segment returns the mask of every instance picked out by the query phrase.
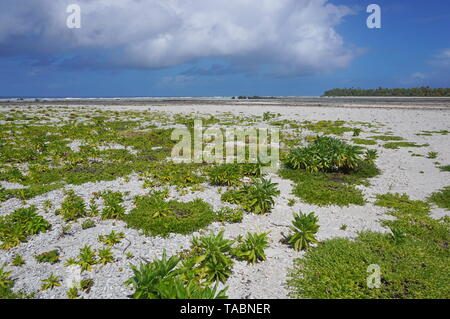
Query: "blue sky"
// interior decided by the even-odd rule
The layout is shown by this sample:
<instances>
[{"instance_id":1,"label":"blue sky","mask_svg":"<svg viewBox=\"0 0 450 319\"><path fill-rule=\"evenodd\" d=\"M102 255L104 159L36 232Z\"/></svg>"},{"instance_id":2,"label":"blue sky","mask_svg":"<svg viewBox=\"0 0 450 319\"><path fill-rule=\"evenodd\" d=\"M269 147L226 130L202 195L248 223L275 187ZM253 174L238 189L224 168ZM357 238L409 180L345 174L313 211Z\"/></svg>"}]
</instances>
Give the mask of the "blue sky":
<instances>
[{"instance_id":1,"label":"blue sky","mask_svg":"<svg viewBox=\"0 0 450 319\"><path fill-rule=\"evenodd\" d=\"M346 0L230 0L226 1L186 0L172 0L169 7L163 0L110 0L109 5L103 0L80 0L82 29L68 29L65 23L68 15L66 6L77 1L30 0L26 8L20 1L4 0L0 4L0 96L32 96L41 97L64 96L187 96L274 95L280 96L319 95L325 90L337 87L406 87L426 85L434 87L450 87L450 2L438 0L421 1L417 0ZM368 29L366 7L372 3L380 5L382 12L382 29Z\"/></svg>"}]
</instances>

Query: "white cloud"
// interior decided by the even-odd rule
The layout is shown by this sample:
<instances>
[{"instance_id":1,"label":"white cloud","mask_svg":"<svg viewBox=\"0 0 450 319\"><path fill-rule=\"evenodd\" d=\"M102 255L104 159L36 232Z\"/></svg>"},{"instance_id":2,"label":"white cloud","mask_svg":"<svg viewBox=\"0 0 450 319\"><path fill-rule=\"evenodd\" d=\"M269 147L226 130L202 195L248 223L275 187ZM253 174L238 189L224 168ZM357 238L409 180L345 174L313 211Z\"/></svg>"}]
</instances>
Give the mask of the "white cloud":
<instances>
[{"instance_id":1,"label":"white cloud","mask_svg":"<svg viewBox=\"0 0 450 319\"><path fill-rule=\"evenodd\" d=\"M203 58L215 58L225 60L233 65L254 70L255 66L268 68L280 75L292 75L323 72L348 66L359 51L348 48L335 28L345 16L352 13L348 7L329 4L326 0L78 0L82 15L82 29L70 29L66 28L66 7L74 0L30 0L25 6L18 1L2 2L0 6L0 48L10 55L25 54L41 54L78 53L83 50L109 52L107 63L126 67L147 68L163 68L190 62Z\"/></svg>"}]
</instances>

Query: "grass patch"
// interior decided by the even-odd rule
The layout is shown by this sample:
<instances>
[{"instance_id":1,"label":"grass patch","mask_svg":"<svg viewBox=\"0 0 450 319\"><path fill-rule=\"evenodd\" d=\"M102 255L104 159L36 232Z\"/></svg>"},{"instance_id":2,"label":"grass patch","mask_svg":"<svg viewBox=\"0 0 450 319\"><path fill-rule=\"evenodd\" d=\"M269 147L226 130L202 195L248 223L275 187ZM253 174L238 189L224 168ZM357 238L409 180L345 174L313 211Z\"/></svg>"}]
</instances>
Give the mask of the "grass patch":
<instances>
[{"instance_id":1,"label":"grass patch","mask_svg":"<svg viewBox=\"0 0 450 319\"><path fill-rule=\"evenodd\" d=\"M354 138L352 140L353 143L361 145L375 145L378 143L375 141L370 139Z\"/></svg>"},{"instance_id":2,"label":"grass patch","mask_svg":"<svg viewBox=\"0 0 450 319\"><path fill-rule=\"evenodd\" d=\"M429 196L429 201L437 205L438 207L450 210L450 186L447 186L440 190L440 191L432 193L430 197Z\"/></svg>"},{"instance_id":3,"label":"grass patch","mask_svg":"<svg viewBox=\"0 0 450 319\"><path fill-rule=\"evenodd\" d=\"M23 242L27 242L29 237L30 236L38 234L41 232L45 232L51 228L51 224L42 217L36 213L36 207L32 206L28 208L21 208L8 215L0 216L0 249L4 249L6 250L16 246Z\"/></svg>"},{"instance_id":4,"label":"grass patch","mask_svg":"<svg viewBox=\"0 0 450 319\"><path fill-rule=\"evenodd\" d=\"M150 195L137 197L135 201L136 206L124 219L130 227L143 230L145 234L153 236L159 235L166 236L172 233L188 234L205 227L214 221L216 216L210 205L199 198L189 202L181 202L173 200L165 202L159 195Z\"/></svg>"},{"instance_id":5,"label":"grass patch","mask_svg":"<svg viewBox=\"0 0 450 319\"><path fill-rule=\"evenodd\" d=\"M402 147L409 148L416 147L414 148L421 147L426 147L430 145L428 144L422 144L422 145L414 143L415 142L389 142L391 143L386 143L382 146L385 148L390 149L398 149Z\"/></svg>"},{"instance_id":6,"label":"grass patch","mask_svg":"<svg viewBox=\"0 0 450 319\"><path fill-rule=\"evenodd\" d=\"M443 166L439 167L440 170L446 172L450 172L450 165L445 165L447 166Z\"/></svg>"},{"instance_id":7,"label":"grass patch","mask_svg":"<svg viewBox=\"0 0 450 319\"><path fill-rule=\"evenodd\" d=\"M398 136L382 135L376 135L378 136L374 136L368 137L371 139L383 141L401 141L405 139L403 138Z\"/></svg>"},{"instance_id":8,"label":"grass patch","mask_svg":"<svg viewBox=\"0 0 450 319\"><path fill-rule=\"evenodd\" d=\"M294 268L290 271L288 283L291 297L298 298L386 298L390 299L423 298L447 298L450 294L450 288L446 275L449 269L450 257L448 246L450 242L450 226L449 219L435 220L429 217L429 205L424 202L410 200L407 195L391 194L379 195L375 204L393 209L392 214L397 220L382 222L392 230L389 234L370 232L361 232L355 240L339 238L328 240L321 243L317 247L307 251L305 257L296 260ZM367 269L373 263L380 267L381 274L380 289L370 289L367 284L367 278L372 273Z\"/></svg>"}]
</instances>

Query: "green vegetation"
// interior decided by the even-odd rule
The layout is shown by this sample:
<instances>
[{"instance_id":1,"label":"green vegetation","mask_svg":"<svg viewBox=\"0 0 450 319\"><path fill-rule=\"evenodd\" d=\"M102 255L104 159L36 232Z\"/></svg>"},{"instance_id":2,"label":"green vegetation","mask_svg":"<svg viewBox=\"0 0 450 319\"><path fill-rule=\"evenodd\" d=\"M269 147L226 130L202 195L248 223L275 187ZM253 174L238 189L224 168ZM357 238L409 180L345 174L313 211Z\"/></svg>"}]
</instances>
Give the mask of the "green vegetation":
<instances>
[{"instance_id":1,"label":"green vegetation","mask_svg":"<svg viewBox=\"0 0 450 319\"><path fill-rule=\"evenodd\" d=\"M398 136L386 135L376 135L378 136L373 136L369 137L370 139L384 141L401 141L405 139L403 138Z\"/></svg>"},{"instance_id":2,"label":"green vegetation","mask_svg":"<svg viewBox=\"0 0 450 319\"><path fill-rule=\"evenodd\" d=\"M95 221L94 221L90 219L83 221L83 224L82 222L81 226L83 230L95 227Z\"/></svg>"},{"instance_id":3,"label":"green vegetation","mask_svg":"<svg viewBox=\"0 0 450 319\"><path fill-rule=\"evenodd\" d=\"M343 141L332 137L320 136L311 145L304 147L291 149L286 158L285 162L288 168L295 169L303 169L309 172L316 172L320 171L324 172L337 171L348 171L356 169L360 164L363 161L361 148L348 144Z\"/></svg>"},{"instance_id":4,"label":"green vegetation","mask_svg":"<svg viewBox=\"0 0 450 319\"><path fill-rule=\"evenodd\" d=\"M145 264L141 263L139 267L131 265L134 275L125 283L132 286L134 290L132 297L136 299L226 299L226 289L219 291L216 286L211 287L209 283L202 283L193 279L187 279L196 275L194 270L189 270L180 263L181 259L175 255L168 259L165 250L161 260L156 260L150 263Z\"/></svg>"},{"instance_id":5,"label":"green vegetation","mask_svg":"<svg viewBox=\"0 0 450 319\"><path fill-rule=\"evenodd\" d=\"M11 262L12 265L16 267L20 267L24 265L25 264L25 260L24 259L21 255L18 254L14 256Z\"/></svg>"},{"instance_id":6,"label":"green vegetation","mask_svg":"<svg viewBox=\"0 0 450 319\"><path fill-rule=\"evenodd\" d=\"M439 153L437 152L430 151L429 153L428 151L427 158L432 159L436 159L438 157Z\"/></svg>"},{"instance_id":7,"label":"green vegetation","mask_svg":"<svg viewBox=\"0 0 450 319\"><path fill-rule=\"evenodd\" d=\"M80 249L81 250L76 261L74 262L80 266L82 271L91 271L93 266L97 264L98 262L95 251L88 245L87 245Z\"/></svg>"},{"instance_id":8,"label":"green vegetation","mask_svg":"<svg viewBox=\"0 0 450 319\"><path fill-rule=\"evenodd\" d=\"M100 235L98 236L98 240L104 244L111 247L121 242L122 239L125 238L125 234L123 232L117 233L113 230L110 234L106 235Z\"/></svg>"},{"instance_id":9,"label":"green vegetation","mask_svg":"<svg viewBox=\"0 0 450 319\"><path fill-rule=\"evenodd\" d=\"M109 263L113 263L115 260L112 252L110 248L103 248L98 250L98 263L102 265L105 265Z\"/></svg>"},{"instance_id":10,"label":"green vegetation","mask_svg":"<svg viewBox=\"0 0 450 319\"><path fill-rule=\"evenodd\" d=\"M53 273L46 279L42 280L42 283L41 290L46 290L61 286L61 279L59 276L55 276Z\"/></svg>"},{"instance_id":11,"label":"green vegetation","mask_svg":"<svg viewBox=\"0 0 450 319\"><path fill-rule=\"evenodd\" d=\"M414 143L415 142L389 142L391 143L386 143L382 146L385 148L390 149L398 149L401 147L411 148L414 147L425 147L430 145L428 144L422 144L422 145Z\"/></svg>"},{"instance_id":12,"label":"green vegetation","mask_svg":"<svg viewBox=\"0 0 450 319\"><path fill-rule=\"evenodd\" d=\"M297 298L385 298L389 299L426 298L447 298L450 294L450 290L447 277L442 275L449 272L450 254L448 250L450 223L448 217L437 221L429 216L429 205L424 202L410 200L407 195L391 194L377 195L377 200L375 204L392 209L391 213L396 219L382 222L392 231L386 234L366 231L359 233L358 237L354 240L339 238L329 240L319 243L317 247L307 251L305 257L295 261L295 266L289 274L288 286L291 290L291 296ZM381 272L381 286L377 289L370 289L367 284L367 279L370 274L368 267L372 264L379 265Z\"/></svg>"},{"instance_id":13,"label":"green vegetation","mask_svg":"<svg viewBox=\"0 0 450 319\"><path fill-rule=\"evenodd\" d=\"M354 132L355 129L350 127L344 126L346 121L330 121L324 120L313 123L315 122L306 121L302 122L301 128L318 133L322 133L326 135L331 134L338 135L342 135L347 132Z\"/></svg>"},{"instance_id":14,"label":"green vegetation","mask_svg":"<svg viewBox=\"0 0 450 319\"><path fill-rule=\"evenodd\" d=\"M27 242L29 237L40 233L45 232L51 228L51 224L42 217L36 213L36 206L32 206L28 208L21 208L8 215L0 216L0 249L4 249L6 250L16 246L23 242Z\"/></svg>"},{"instance_id":15,"label":"green vegetation","mask_svg":"<svg viewBox=\"0 0 450 319\"><path fill-rule=\"evenodd\" d=\"M206 236L200 237L194 237L191 242L192 246L191 254L198 260L200 272L206 275L206 280L213 282L215 281L226 282L227 278L231 275L231 269L234 263L231 258L232 245L235 241L224 239L224 232L223 231L216 234L212 233Z\"/></svg>"},{"instance_id":16,"label":"green vegetation","mask_svg":"<svg viewBox=\"0 0 450 319\"><path fill-rule=\"evenodd\" d=\"M246 238L239 237L237 240L239 244L237 247L232 250L233 255L237 258L242 260L246 260L249 264L253 264L262 261L266 260L266 256L264 250L269 247L268 233L247 233Z\"/></svg>"},{"instance_id":17,"label":"green vegetation","mask_svg":"<svg viewBox=\"0 0 450 319\"><path fill-rule=\"evenodd\" d=\"M232 209L228 207L223 207L223 208L216 212L216 220L223 223L226 222L233 223L237 223L242 221L243 220L244 212L242 209Z\"/></svg>"},{"instance_id":18,"label":"green vegetation","mask_svg":"<svg viewBox=\"0 0 450 319\"><path fill-rule=\"evenodd\" d=\"M287 242L292 245L294 249L298 251L306 249L312 244L318 242L315 236L319 229L318 220L317 216L312 212L309 214L304 214L300 212L299 214L294 214L294 219L290 228L293 233L287 238Z\"/></svg>"},{"instance_id":19,"label":"green vegetation","mask_svg":"<svg viewBox=\"0 0 450 319\"><path fill-rule=\"evenodd\" d=\"M447 166L443 166L439 167L441 171L450 172L450 165L445 165Z\"/></svg>"},{"instance_id":20,"label":"green vegetation","mask_svg":"<svg viewBox=\"0 0 450 319\"><path fill-rule=\"evenodd\" d=\"M285 161L286 167L280 170L280 176L291 180L295 182L293 193L307 203L314 204L322 206L335 204L341 206L347 206L351 204L360 205L364 205L365 201L361 190L354 187L354 184L360 184L367 185L367 179L378 175L380 172L374 164L377 154L375 150L367 150L364 156L362 151L359 147L350 145L340 140L330 137L319 137L310 145L306 147L292 149L286 157Z\"/></svg>"},{"instance_id":21,"label":"green vegetation","mask_svg":"<svg viewBox=\"0 0 450 319\"><path fill-rule=\"evenodd\" d=\"M15 299L26 298L30 297L20 292L18 293L13 292L12 288L14 287L14 280L10 278L10 276L11 272L9 272L5 271L3 266L0 266L0 300L5 299Z\"/></svg>"},{"instance_id":22,"label":"green vegetation","mask_svg":"<svg viewBox=\"0 0 450 319\"><path fill-rule=\"evenodd\" d=\"M352 140L353 143L361 145L375 145L378 143L375 141L370 139L354 138Z\"/></svg>"},{"instance_id":23,"label":"green vegetation","mask_svg":"<svg viewBox=\"0 0 450 319\"><path fill-rule=\"evenodd\" d=\"M80 299L79 292L77 288L75 287L71 287L71 289L70 287L66 293L68 299Z\"/></svg>"},{"instance_id":24,"label":"green vegetation","mask_svg":"<svg viewBox=\"0 0 450 319\"><path fill-rule=\"evenodd\" d=\"M143 230L145 234L153 236L159 235L166 236L172 233L176 233L187 234L205 227L214 221L216 216L210 205L199 198L189 202L181 202L174 200L166 201L158 194L151 194L149 195L137 197L135 200L136 207L127 215L123 218L127 223L129 227Z\"/></svg>"},{"instance_id":25,"label":"green vegetation","mask_svg":"<svg viewBox=\"0 0 450 319\"><path fill-rule=\"evenodd\" d=\"M439 191L432 193L430 197L429 196L429 201L437 205L438 207L450 210L450 186L446 186L448 187L445 187Z\"/></svg>"},{"instance_id":26,"label":"green vegetation","mask_svg":"<svg viewBox=\"0 0 450 319\"><path fill-rule=\"evenodd\" d=\"M102 219L122 219L125 214L125 208L121 205L124 201L122 193L118 191L116 192L108 191L101 194L104 201L105 207L101 213Z\"/></svg>"},{"instance_id":27,"label":"green vegetation","mask_svg":"<svg viewBox=\"0 0 450 319\"><path fill-rule=\"evenodd\" d=\"M66 197L62 204L61 209L57 210L55 213L62 216L65 221L72 221L88 216L85 208L85 204L83 200L80 196L76 195L73 190L66 191Z\"/></svg>"},{"instance_id":28,"label":"green vegetation","mask_svg":"<svg viewBox=\"0 0 450 319\"><path fill-rule=\"evenodd\" d=\"M406 88L382 88L380 87L376 89L345 88L336 88L331 90L325 91L324 96L389 96L402 96L407 97L411 96L420 97L446 97L450 96L450 88L432 88L428 87Z\"/></svg>"},{"instance_id":29,"label":"green vegetation","mask_svg":"<svg viewBox=\"0 0 450 319\"><path fill-rule=\"evenodd\" d=\"M224 201L236 204L241 205L244 210L258 214L264 214L270 212L275 203L275 199L280 193L276 186L277 184L263 178L255 179L252 184L246 184L237 189L232 189L224 193L221 198Z\"/></svg>"},{"instance_id":30,"label":"green vegetation","mask_svg":"<svg viewBox=\"0 0 450 319\"><path fill-rule=\"evenodd\" d=\"M57 250L53 250L46 252L40 253L42 254L34 255L34 256L37 262L42 263L47 263L54 264L60 261L60 255L59 250L55 249Z\"/></svg>"}]
</instances>

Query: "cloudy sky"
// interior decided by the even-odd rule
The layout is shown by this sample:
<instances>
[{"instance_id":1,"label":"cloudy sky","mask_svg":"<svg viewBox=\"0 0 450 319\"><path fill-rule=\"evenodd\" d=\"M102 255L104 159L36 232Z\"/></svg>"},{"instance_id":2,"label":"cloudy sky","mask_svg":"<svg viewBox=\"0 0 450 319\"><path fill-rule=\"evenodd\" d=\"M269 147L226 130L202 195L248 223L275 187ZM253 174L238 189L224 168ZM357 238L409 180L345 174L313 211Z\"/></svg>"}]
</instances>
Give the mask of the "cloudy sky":
<instances>
[{"instance_id":1,"label":"cloudy sky","mask_svg":"<svg viewBox=\"0 0 450 319\"><path fill-rule=\"evenodd\" d=\"M205 96L238 95L321 95L324 90L336 87L406 87L422 85L437 87L450 87L450 1L436 0L187 0L0 0L0 96ZM382 29L370 29L366 27L367 5L377 3L382 8ZM67 6L76 3L81 9L81 29L67 28Z\"/></svg>"}]
</instances>

